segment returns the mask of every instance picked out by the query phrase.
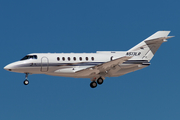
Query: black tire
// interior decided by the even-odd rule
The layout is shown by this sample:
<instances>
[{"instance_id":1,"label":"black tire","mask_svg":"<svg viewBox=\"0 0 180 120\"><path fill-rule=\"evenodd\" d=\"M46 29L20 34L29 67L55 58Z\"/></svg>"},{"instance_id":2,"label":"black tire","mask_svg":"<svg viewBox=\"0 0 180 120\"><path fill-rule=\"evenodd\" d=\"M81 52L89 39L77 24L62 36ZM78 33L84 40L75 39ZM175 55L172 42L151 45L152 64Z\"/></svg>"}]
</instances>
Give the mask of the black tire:
<instances>
[{"instance_id":1,"label":"black tire","mask_svg":"<svg viewBox=\"0 0 180 120\"><path fill-rule=\"evenodd\" d=\"M26 79L23 83L25 84L23 85L28 85L29 83L28 79L27 81Z\"/></svg>"},{"instance_id":2,"label":"black tire","mask_svg":"<svg viewBox=\"0 0 180 120\"><path fill-rule=\"evenodd\" d=\"M97 82L100 86L102 84L104 80L100 77L101 78L98 78Z\"/></svg>"},{"instance_id":3,"label":"black tire","mask_svg":"<svg viewBox=\"0 0 180 120\"><path fill-rule=\"evenodd\" d=\"M97 83L94 81L90 83L90 87L93 88L97 87Z\"/></svg>"}]
</instances>

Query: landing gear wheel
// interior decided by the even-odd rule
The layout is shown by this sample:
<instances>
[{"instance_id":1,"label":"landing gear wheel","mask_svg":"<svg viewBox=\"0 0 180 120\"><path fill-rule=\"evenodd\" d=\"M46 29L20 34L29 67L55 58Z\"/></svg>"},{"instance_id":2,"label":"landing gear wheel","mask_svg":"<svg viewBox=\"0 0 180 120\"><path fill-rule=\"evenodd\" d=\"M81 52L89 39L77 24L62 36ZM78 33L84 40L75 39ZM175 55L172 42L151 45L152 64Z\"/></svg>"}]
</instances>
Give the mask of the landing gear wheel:
<instances>
[{"instance_id":1,"label":"landing gear wheel","mask_svg":"<svg viewBox=\"0 0 180 120\"><path fill-rule=\"evenodd\" d=\"M90 87L93 88L95 88L97 85L98 84L94 81L90 83Z\"/></svg>"},{"instance_id":2,"label":"landing gear wheel","mask_svg":"<svg viewBox=\"0 0 180 120\"><path fill-rule=\"evenodd\" d=\"M97 82L100 86L102 84L104 80L100 77L101 78L98 78Z\"/></svg>"},{"instance_id":3,"label":"landing gear wheel","mask_svg":"<svg viewBox=\"0 0 180 120\"><path fill-rule=\"evenodd\" d=\"M29 73L25 73L25 79L24 83L23 81L24 85L28 85L29 84L28 77Z\"/></svg>"},{"instance_id":4,"label":"landing gear wheel","mask_svg":"<svg viewBox=\"0 0 180 120\"><path fill-rule=\"evenodd\" d=\"M29 83L28 79L27 81L26 79L23 83L25 84L23 85L28 85Z\"/></svg>"}]
</instances>

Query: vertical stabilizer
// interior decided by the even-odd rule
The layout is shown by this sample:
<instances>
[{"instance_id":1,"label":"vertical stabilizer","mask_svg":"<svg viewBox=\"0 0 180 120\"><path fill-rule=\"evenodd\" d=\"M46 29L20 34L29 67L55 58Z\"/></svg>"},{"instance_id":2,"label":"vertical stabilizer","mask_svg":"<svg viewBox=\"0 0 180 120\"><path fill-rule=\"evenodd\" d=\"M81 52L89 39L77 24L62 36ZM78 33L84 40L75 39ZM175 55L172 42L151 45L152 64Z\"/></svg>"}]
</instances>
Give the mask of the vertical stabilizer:
<instances>
[{"instance_id":1,"label":"vertical stabilizer","mask_svg":"<svg viewBox=\"0 0 180 120\"><path fill-rule=\"evenodd\" d=\"M159 31L155 33L146 39L135 46L129 50L127 51L130 52L139 54L135 56L130 60L146 60L150 61L153 57L157 50L158 50L162 43L168 41L165 39L168 39L172 37L167 35L171 32L169 31Z\"/></svg>"}]
</instances>

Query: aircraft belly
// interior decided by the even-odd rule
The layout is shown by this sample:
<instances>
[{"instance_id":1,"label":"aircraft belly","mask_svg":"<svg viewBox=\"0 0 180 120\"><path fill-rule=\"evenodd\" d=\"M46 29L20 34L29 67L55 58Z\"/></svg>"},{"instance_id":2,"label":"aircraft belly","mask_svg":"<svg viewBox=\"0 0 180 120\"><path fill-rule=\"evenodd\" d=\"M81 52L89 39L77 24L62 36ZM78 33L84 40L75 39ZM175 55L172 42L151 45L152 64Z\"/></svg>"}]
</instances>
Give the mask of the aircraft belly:
<instances>
[{"instance_id":1,"label":"aircraft belly","mask_svg":"<svg viewBox=\"0 0 180 120\"><path fill-rule=\"evenodd\" d=\"M67 77L80 78L91 78L91 76L80 75L76 73L46 73L46 75L59 76L63 77Z\"/></svg>"},{"instance_id":2,"label":"aircraft belly","mask_svg":"<svg viewBox=\"0 0 180 120\"><path fill-rule=\"evenodd\" d=\"M82 78L89 78L89 71L88 73L84 73L82 72L78 73L78 71L76 74L76 71L82 70L93 66L62 66L60 67L55 67L57 68L51 67L50 67L48 72L44 73L48 75L59 76L67 77Z\"/></svg>"},{"instance_id":3,"label":"aircraft belly","mask_svg":"<svg viewBox=\"0 0 180 120\"><path fill-rule=\"evenodd\" d=\"M99 70L95 69L91 69L92 66L64 66L53 68L55 67L50 67L48 72L44 73L48 75L59 76L66 77L83 78L91 78L96 76L113 77L120 76L137 70L141 69L145 67L147 67L147 65L137 64L120 64L122 65L117 65L113 67L109 70L108 70L106 74L106 72L102 72L102 74ZM76 72L76 71L80 71L81 72ZM88 68L90 69L87 69ZM84 70L85 69L87 70Z\"/></svg>"}]
</instances>

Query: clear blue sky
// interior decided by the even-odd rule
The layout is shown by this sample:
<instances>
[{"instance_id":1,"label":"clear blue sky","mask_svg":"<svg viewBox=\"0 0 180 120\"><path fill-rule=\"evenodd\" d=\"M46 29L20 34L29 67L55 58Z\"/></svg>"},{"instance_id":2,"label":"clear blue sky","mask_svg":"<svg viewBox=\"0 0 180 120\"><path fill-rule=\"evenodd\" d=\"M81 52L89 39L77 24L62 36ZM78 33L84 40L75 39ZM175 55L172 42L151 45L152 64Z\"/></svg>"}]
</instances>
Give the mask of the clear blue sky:
<instances>
[{"instance_id":1,"label":"clear blue sky","mask_svg":"<svg viewBox=\"0 0 180 120\"><path fill-rule=\"evenodd\" d=\"M180 120L180 93L179 61L180 39L179 34L180 22L180 1L176 0L152 0L148 1L140 0L108 0L53 0L49 1L45 0L33 0L29 1L21 0L5 0L0 2L0 51L1 57L0 68L0 120L51 120L81 120L136 120ZM89 88L90 80L73 78L58 77L43 75L29 75L30 84L24 87L23 82L25 78L24 74L8 72L3 69L4 66L12 62L17 61L27 54L36 52L38 53L49 52L54 53L83 52L110 51L125 51L132 47L158 30L171 30L170 35L175 35L176 37L171 39L162 45L151 62L150 66L142 70L131 73L118 77L106 78L103 84L94 89Z\"/></svg>"}]
</instances>

